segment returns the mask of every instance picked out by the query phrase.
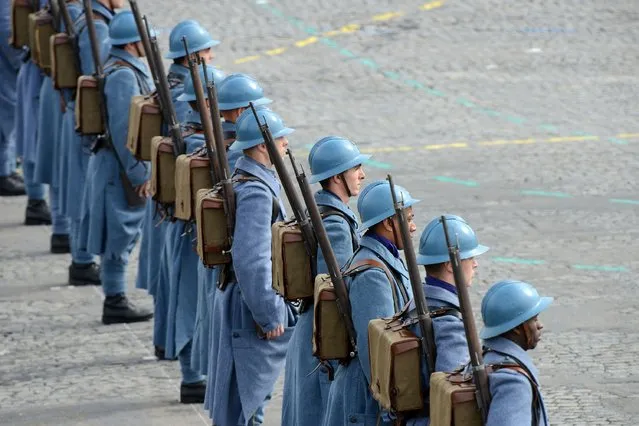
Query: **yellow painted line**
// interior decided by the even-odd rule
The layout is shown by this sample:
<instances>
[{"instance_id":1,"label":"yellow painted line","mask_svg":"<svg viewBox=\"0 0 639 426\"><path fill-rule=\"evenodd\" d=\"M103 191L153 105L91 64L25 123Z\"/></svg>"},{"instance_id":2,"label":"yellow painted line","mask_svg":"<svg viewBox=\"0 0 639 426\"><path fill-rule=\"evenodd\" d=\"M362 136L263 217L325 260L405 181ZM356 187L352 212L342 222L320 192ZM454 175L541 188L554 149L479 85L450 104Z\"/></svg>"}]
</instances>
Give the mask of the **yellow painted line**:
<instances>
[{"instance_id":1,"label":"yellow painted line","mask_svg":"<svg viewBox=\"0 0 639 426\"><path fill-rule=\"evenodd\" d=\"M319 40L318 37L313 36L309 37L309 38L295 42L295 46L298 47L304 47L317 42Z\"/></svg>"},{"instance_id":2,"label":"yellow painted line","mask_svg":"<svg viewBox=\"0 0 639 426\"><path fill-rule=\"evenodd\" d=\"M624 133L616 135L617 138L626 139L639 138L639 133Z\"/></svg>"},{"instance_id":3,"label":"yellow painted line","mask_svg":"<svg viewBox=\"0 0 639 426\"><path fill-rule=\"evenodd\" d=\"M240 64L249 62L254 61L260 58L260 55L252 55L254 56L243 57L245 58L240 58L234 61L235 64Z\"/></svg>"},{"instance_id":4,"label":"yellow painted line","mask_svg":"<svg viewBox=\"0 0 639 426\"><path fill-rule=\"evenodd\" d=\"M443 1L432 1L426 3L421 6L420 7L421 10L431 10L437 8L442 7L444 3Z\"/></svg>"},{"instance_id":5,"label":"yellow painted line","mask_svg":"<svg viewBox=\"0 0 639 426\"><path fill-rule=\"evenodd\" d=\"M352 23L353 24L348 24L342 27L341 27L339 31L344 34L348 33L352 33L360 30L361 26L360 24Z\"/></svg>"},{"instance_id":6,"label":"yellow painted line","mask_svg":"<svg viewBox=\"0 0 639 426\"><path fill-rule=\"evenodd\" d=\"M508 145L512 145L531 144L536 142L535 139L529 138L527 139L505 140L501 140L485 141L479 142L478 145L483 146L489 146Z\"/></svg>"},{"instance_id":7,"label":"yellow painted line","mask_svg":"<svg viewBox=\"0 0 639 426\"><path fill-rule=\"evenodd\" d=\"M389 12L376 15L371 18L375 22L380 22L385 21L402 16L405 13L400 11L401 12Z\"/></svg>"},{"instance_id":8,"label":"yellow painted line","mask_svg":"<svg viewBox=\"0 0 639 426\"><path fill-rule=\"evenodd\" d=\"M322 33L323 38L324 37L333 37L341 34L343 33L339 30L331 30L333 31L329 31Z\"/></svg>"},{"instance_id":9,"label":"yellow painted line","mask_svg":"<svg viewBox=\"0 0 639 426\"><path fill-rule=\"evenodd\" d=\"M580 141L595 140L599 140L599 136L571 136L569 137L556 137L545 139L545 142L563 142Z\"/></svg>"},{"instance_id":10,"label":"yellow painted line","mask_svg":"<svg viewBox=\"0 0 639 426\"><path fill-rule=\"evenodd\" d=\"M273 56L278 55L283 53L288 49L284 47L280 47L282 48L278 48L265 51L267 55Z\"/></svg>"},{"instance_id":11,"label":"yellow painted line","mask_svg":"<svg viewBox=\"0 0 639 426\"><path fill-rule=\"evenodd\" d=\"M364 148L360 150L361 152L366 153L373 153L396 152L402 152L411 151L415 149L415 147L409 146L399 146L395 147L391 147L369 148Z\"/></svg>"},{"instance_id":12,"label":"yellow painted line","mask_svg":"<svg viewBox=\"0 0 639 426\"><path fill-rule=\"evenodd\" d=\"M448 144L434 144L426 145L421 149L430 150L448 149L451 148L464 148L468 147L468 143L452 143Z\"/></svg>"}]
</instances>

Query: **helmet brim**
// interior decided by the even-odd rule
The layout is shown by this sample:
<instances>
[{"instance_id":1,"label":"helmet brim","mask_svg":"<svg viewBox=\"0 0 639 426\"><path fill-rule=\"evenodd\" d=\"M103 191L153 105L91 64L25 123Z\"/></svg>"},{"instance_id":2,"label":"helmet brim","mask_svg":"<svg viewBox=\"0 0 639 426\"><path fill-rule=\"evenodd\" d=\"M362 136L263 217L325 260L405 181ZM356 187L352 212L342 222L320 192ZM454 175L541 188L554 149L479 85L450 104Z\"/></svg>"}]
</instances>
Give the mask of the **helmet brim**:
<instances>
[{"instance_id":1,"label":"helmet brim","mask_svg":"<svg viewBox=\"0 0 639 426\"><path fill-rule=\"evenodd\" d=\"M309 183L313 184L329 178L338 174L346 171L354 167L362 164L372 156L360 154L350 161L340 165L323 173L311 175L309 179Z\"/></svg>"},{"instance_id":2,"label":"helmet brim","mask_svg":"<svg viewBox=\"0 0 639 426\"><path fill-rule=\"evenodd\" d=\"M263 97L254 101L238 102L219 103L218 106L221 111L228 111L240 108L248 108L250 102L252 102L255 107L269 104L273 102L270 98Z\"/></svg>"},{"instance_id":3,"label":"helmet brim","mask_svg":"<svg viewBox=\"0 0 639 426\"><path fill-rule=\"evenodd\" d=\"M376 216L368 220L363 222L359 227L360 230L363 231L377 224L386 219L396 214L394 208L391 208ZM422 201L418 199L411 199L403 204L405 208L410 207Z\"/></svg>"}]
</instances>

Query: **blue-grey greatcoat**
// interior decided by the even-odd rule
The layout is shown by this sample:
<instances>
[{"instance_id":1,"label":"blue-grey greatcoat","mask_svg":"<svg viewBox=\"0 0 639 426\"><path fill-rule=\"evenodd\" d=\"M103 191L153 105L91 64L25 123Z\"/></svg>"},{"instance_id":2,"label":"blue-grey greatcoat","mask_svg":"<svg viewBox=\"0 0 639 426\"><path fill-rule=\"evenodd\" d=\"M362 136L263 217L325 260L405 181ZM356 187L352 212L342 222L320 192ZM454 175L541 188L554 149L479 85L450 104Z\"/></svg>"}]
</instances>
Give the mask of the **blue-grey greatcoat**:
<instances>
[{"instance_id":1,"label":"blue-grey greatcoat","mask_svg":"<svg viewBox=\"0 0 639 426\"><path fill-rule=\"evenodd\" d=\"M436 350L435 372L448 372L467 364L470 360L463 322L460 318L454 315L446 315L432 319ZM458 312L460 308L457 294L451 290L455 288L449 284L431 276L427 276L423 285L429 310L434 310L442 308L455 308ZM426 405L429 401L429 379L425 359L422 359L422 388ZM428 418L408 419L407 426L428 425ZM419 325L415 325L412 330L416 335L421 336Z\"/></svg>"},{"instance_id":2,"label":"blue-grey greatcoat","mask_svg":"<svg viewBox=\"0 0 639 426\"><path fill-rule=\"evenodd\" d=\"M200 260L198 267L198 298L193 339L191 366L194 370L199 372L203 375L208 375L210 346L211 318L210 314L213 306L216 286L219 273L219 268L206 268ZM229 170L234 171L238 150L227 150L227 160L229 163ZM234 123L226 123L226 128L230 127L227 125Z\"/></svg>"},{"instance_id":3,"label":"blue-grey greatcoat","mask_svg":"<svg viewBox=\"0 0 639 426\"><path fill-rule=\"evenodd\" d=\"M391 316L398 312L394 303L391 285L395 287L399 296L399 309L413 297L408 272L401 258L395 257L387 247L367 233L360 241L360 247L353 257L351 264L360 260L371 259L384 262L394 276L395 281L392 285L383 271L378 268L369 269L354 276L350 282L348 290L352 309L352 317L356 333L358 353L356 357L347 364L339 366L333 383L330 388L328 405L323 425L328 426L342 426L348 424L376 426L379 411L378 404L373 398L370 392L370 372L368 338L368 325L371 320ZM380 424L391 424L380 419Z\"/></svg>"},{"instance_id":4,"label":"blue-grey greatcoat","mask_svg":"<svg viewBox=\"0 0 639 426\"><path fill-rule=\"evenodd\" d=\"M328 369L324 366L318 368L319 360L312 355L313 321L314 317L312 305L305 312L301 313L292 336L286 358L284 390L283 394L282 425L286 426L305 425L321 425L328 401L328 395L331 384L329 378ZM353 211L334 194L326 190L321 190L315 193L315 200L319 207L324 206L341 212L345 217L335 214L324 217L323 222L330 242L338 263L340 267L344 266L351 257L359 244L358 221ZM317 273L329 273L322 251L318 248ZM335 362L333 367L338 368Z\"/></svg>"},{"instance_id":5,"label":"blue-grey greatcoat","mask_svg":"<svg viewBox=\"0 0 639 426\"><path fill-rule=\"evenodd\" d=\"M17 78L21 63L21 58L23 54L22 50L16 49L9 45L8 41L11 33L11 21L10 14L11 2L7 1L2 1L0 5L0 77L2 83L0 86L0 114L2 114L2 119L0 119L0 176L8 176L15 170L16 152L14 127L15 125L16 91Z\"/></svg>"},{"instance_id":6,"label":"blue-grey greatcoat","mask_svg":"<svg viewBox=\"0 0 639 426\"><path fill-rule=\"evenodd\" d=\"M51 77L45 75L41 87L39 96L40 100L38 114L37 145L37 151L35 160L35 180L40 183L53 184L53 168L54 148L58 142L62 116L60 99L60 95L53 85Z\"/></svg>"},{"instance_id":7,"label":"blue-grey greatcoat","mask_svg":"<svg viewBox=\"0 0 639 426\"><path fill-rule=\"evenodd\" d=\"M509 364L518 363L526 368L531 373L531 377L536 385L538 393L539 403L537 407L533 408L533 388L529 380L520 372L507 368L498 369L489 375L489 385L491 396L491 402L486 425L491 426L536 425L532 422L534 411L539 420L538 426L549 426L548 418L543 399L539 387L538 371L529 355L517 344L506 338L498 336L484 341L484 346L498 352L488 351L484 356L484 363L489 364L497 364L504 363Z\"/></svg>"},{"instance_id":8,"label":"blue-grey greatcoat","mask_svg":"<svg viewBox=\"0 0 639 426\"><path fill-rule=\"evenodd\" d=\"M34 168L36 159L36 145L37 141L36 137L40 89L42 82L43 74L36 64L30 59L20 65L17 82L17 93L16 110L14 118L15 122L15 131L17 154L22 157L25 165L25 172L27 167ZM25 176L27 184L31 182L30 176Z\"/></svg>"},{"instance_id":9,"label":"blue-grey greatcoat","mask_svg":"<svg viewBox=\"0 0 639 426\"><path fill-rule=\"evenodd\" d=\"M160 214L156 213L158 209L158 204L153 201L147 203L140 247L138 266L138 273L135 287L148 290L149 294L156 296L162 275L161 270L163 266L161 260L169 221L162 219ZM182 94L184 87L184 80L189 72L186 67L176 64L172 64L169 69L168 79L172 99L176 112L178 122L183 123L190 108L187 102L177 101L177 97ZM160 318L166 310L158 310L156 306L154 319L156 323L163 323L164 319ZM162 332L162 341L166 333ZM161 297L166 296L165 292ZM162 342L159 346L163 346Z\"/></svg>"},{"instance_id":10,"label":"blue-grey greatcoat","mask_svg":"<svg viewBox=\"0 0 639 426\"><path fill-rule=\"evenodd\" d=\"M236 196L236 220L232 253L235 277L224 291L217 289L211 321L213 323L211 360L215 365L207 386L207 392L211 392L210 409L214 424L225 425L248 424L251 419L262 407L284 365L286 351L295 321L295 317L291 308L272 288L271 229L273 210L273 196L278 200L279 208L276 220L283 220L285 211L280 198L280 186L273 171L247 156L242 156L236 162L236 173L256 176L261 181L248 181L235 184ZM277 338L268 340L258 337L257 326L265 333L275 329L279 323L285 327L285 333Z\"/></svg>"},{"instance_id":11,"label":"blue-grey greatcoat","mask_svg":"<svg viewBox=\"0 0 639 426\"><path fill-rule=\"evenodd\" d=\"M167 315L167 328L165 346L165 353L168 358L176 357L188 343L192 341L195 322L195 317L198 300L198 264L202 262L194 248L196 237L196 229L193 222L186 222L177 220L168 225L168 232L166 238L171 240L170 246L173 251L170 259L172 263L169 278L169 299ZM196 133L185 138L186 154L192 153L205 145L204 134ZM187 116L186 122L201 125L200 114L192 109Z\"/></svg>"},{"instance_id":12,"label":"blue-grey greatcoat","mask_svg":"<svg viewBox=\"0 0 639 426\"><path fill-rule=\"evenodd\" d=\"M62 164L63 173L66 179L62 182L64 202L62 209L72 220L77 222L81 219L83 207L78 201L78 194L83 194L91 151L95 138L91 136L83 136L75 131L75 100L68 103L66 112L63 117L63 122L65 142L65 159ZM100 61L103 65L109 55L111 46L108 34L108 24L114 16L113 12L94 0L92 0L92 8L96 17L95 21L96 32L100 50ZM78 15L74 25L78 36L79 56L83 75L92 75L95 71L94 63L86 20L86 14Z\"/></svg>"},{"instance_id":13,"label":"blue-grey greatcoat","mask_svg":"<svg viewBox=\"0 0 639 426\"><path fill-rule=\"evenodd\" d=\"M105 256L110 259L126 262L129 254L139 235L145 210L144 206L131 208L127 203L116 157L110 149L103 148L91 156L87 177L85 192L85 208L83 212L81 241L86 242L87 251ZM106 78L105 89L109 127L114 148L123 162L125 171L133 186L136 187L148 181L150 174L149 166L146 162L138 161L126 147L130 101L133 96L147 94L153 89L153 82L146 64L140 59L119 48L112 48L110 56L105 65ZM116 61L126 62L130 66L117 66Z\"/></svg>"}]
</instances>

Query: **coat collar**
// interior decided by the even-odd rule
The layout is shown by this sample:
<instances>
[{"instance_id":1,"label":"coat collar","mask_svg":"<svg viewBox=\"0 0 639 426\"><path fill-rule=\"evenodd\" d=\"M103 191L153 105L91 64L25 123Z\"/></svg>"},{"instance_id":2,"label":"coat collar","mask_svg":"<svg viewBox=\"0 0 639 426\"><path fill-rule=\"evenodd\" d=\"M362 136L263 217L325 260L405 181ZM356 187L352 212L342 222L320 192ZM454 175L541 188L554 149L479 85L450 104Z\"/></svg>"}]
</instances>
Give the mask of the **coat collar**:
<instances>
[{"instance_id":1,"label":"coat collar","mask_svg":"<svg viewBox=\"0 0 639 426\"><path fill-rule=\"evenodd\" d=\"M169 70L169 74L173 74L181 80L184 81L190 74L190 72L188 68L182 65L176 63L172 63L174 64L171 64Z\"/></svg>"},{"instance_id":2,"label":"coat collar","mask_svg":"<svg viewBox=\"0 0 639 426\"><path fill-rule=\"evenodd\" d=\"M113 18L115 14L114 12L103 5L96 0L92 0L92 4L91 6L93 11L99 14L104 17L106 24L108 25Z\"/></svg>"},{"instance_id":3,"label":"coat collar","mask_svg":"<svg viewBox=\"0 0 639 426\"><path fill-rule=\"evenodd\" d=\"M498 336L493 338L484 340L484 346L486 347L505 354L521 362L532 374L535 382L539 384L538 375L538 371L533 362L532 358L518 345L505 337Z\"/></svg>"},{"instance_id":4,"label":"coat collar","mask_svg":"<svg viewBox=\"0 0 639 426\"><path fill-rule=\"evenodd\" d=\"M339 211L346 215L351 221L357 229L358 221L353 211L334 194L332 192L322 189L315 193L314 197L317 204L329 207Z\"/></svg>"},{"instance_id":5,"label":"coat collar","mask_svg":"<svg viewBox=\"0 0 639 426\"><path fill-rule=\"evenodd\" d=\"M191 123L202 124L201 119L200 113L199 112L192 109L189 109L189 110L186 115L184 121L187 123Z\"/></svg>"},{"instance_id":6,"label":"coat collar","mask_svg":"<svg viewBox=\"0 0 639 426\"><path fill-rule=\"evenodd\" d=\"M222 124L222 128L224 132L235 132L236 130L236 123L235 123L228 121L223 121Z\"/></svg>"},{"instance_id":7,"label":"coat collar","mask_svg":"<svg viewBox=\"0 0 639 426\"><path fill-rule=\"evenodd\" d=\"M431 307L442 306L442 303L454 307L458 309L460 308L459 300L457 296L449 291L437 286L429 285L427 279L423 285L425 295Z\"/></svg>"},{"instance_id":8,"label":"coat collar","mask_svg":"<svg viewBox=\"0 0 639 426\"><path fill-rule=\"evenodd\" d=\"M149 75L148 69L145 63L141 59L134 56L122 49L118 48L112 47L110 53L110 55L118 60L124 61L130 64L140 72L147 76Z\"/></svg>"},{"instance_id":9,"label":"coat collar","mask_svg":"<svg viewBox=\"0 0 639 426\"><path fill-rule=\"evenodd\" d=\"M370 236L364 235L360 241L360 247L364 247L372 251L386 263L391 268L398 273L402 275L405 279L409 279L408 271L401 258L395 258L384 245Z\"/></svg>"},{"instance_id":10,"label":"coat collar","mask_svg":"<svg viewBox=\"0 0 639 426\"><path fill-rule=\"evenodd\" d=\"M266 184L276 197L279 197L280 191L280 185L275 175L275 172L248 156L244 155L237 160L235 167L239 170L248 174L256 177L263 181Z\"/></svg>"}]
</instances>

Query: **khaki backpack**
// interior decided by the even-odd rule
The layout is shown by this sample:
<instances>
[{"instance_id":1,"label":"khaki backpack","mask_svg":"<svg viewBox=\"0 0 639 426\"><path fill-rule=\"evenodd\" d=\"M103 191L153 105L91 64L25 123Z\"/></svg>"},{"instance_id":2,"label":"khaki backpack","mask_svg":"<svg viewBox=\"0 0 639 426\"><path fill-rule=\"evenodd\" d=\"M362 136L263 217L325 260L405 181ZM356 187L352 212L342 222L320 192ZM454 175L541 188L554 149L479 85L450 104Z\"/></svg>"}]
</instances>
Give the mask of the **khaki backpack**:
<instances>
[{"instance_id":1,"label":"khaki backpack","mask_svg":"<svg viewBox=\"0 0 639 426\"><path fill-rule=\"evenodd\" d=\"M213 185L210 168L210 162L205 148L202 148L192 153L180 155L176 160L175 171L175 217L184 221L194 220L195 216L198 191L202 189L211 189Z\"/></svg>"},{"instance_id":2,"label":"khaki backpack","mask_svg":"<svg viewBox=\"0 0 639 426\"><path fill-rule=\"evenodd\" d=\"M21 48L29 45L30 36L29 32L30 24L30 14L35 12L34 7L33 9L34 2L29 0L12 0L11 9L11 34L9 42L15 48Z\"/></svg>"},{"instance_id":3,"label":"khaki backpack","mask_svg":"<svg viewBox=\"0 0 639 426\"><path fill-rule=\"evenodd\" d=\"M313 336L313 355L321 360L348 360L353 350L350 344L344 322L337 306L337 299L332 282L328 274L318 274L315 280ZM396 311L400 311L399 300L397 294L396 281L387 266L381 261L370 259L365 259L352 264L342 274L345 280L350 279L356 274L372 268L379 268L386 274L393 292L393 299Z\"/></svg>"},{"instance_id":4,"label":"khaki backpack","mask_svg":"<svg viewBox=\"0 0 639 426\"><path fill-rule=\"evenodd\" d=\"M54 21L49 9L43 9L34 14L33 21L33 46L31 52L32 59L43 71L47 75L51 75L51 64L50 39L56 32L54 26Z\"/></svg>"},{"instance_id":5,"label":"khaki backpack","mask_svg":"<svg viewBox=\"0 0 639 426\"><path fill-rule=\"evenodd\" d=\"M142 95L134 96L131 100L129 115L127 139L127 147L135 158L141 161L152 161L152 138L162 135L162 117L159 103L156 94L151 95Z\"/></svg>"},{"instance_id":6,"label":"khaki backpack","mask_svg":"<svg viewBox=\"0 0 639 426\"><path fill-rule=\"evenodd\" d=\"M51 62L51 76L55 89L75 89L77 86L77 82L80 75L78 68L79 64L76 65L76 56L73 45L70 39L66 33L57 33L50 37L49 43Z\"/></svg>"}]
</instances>

